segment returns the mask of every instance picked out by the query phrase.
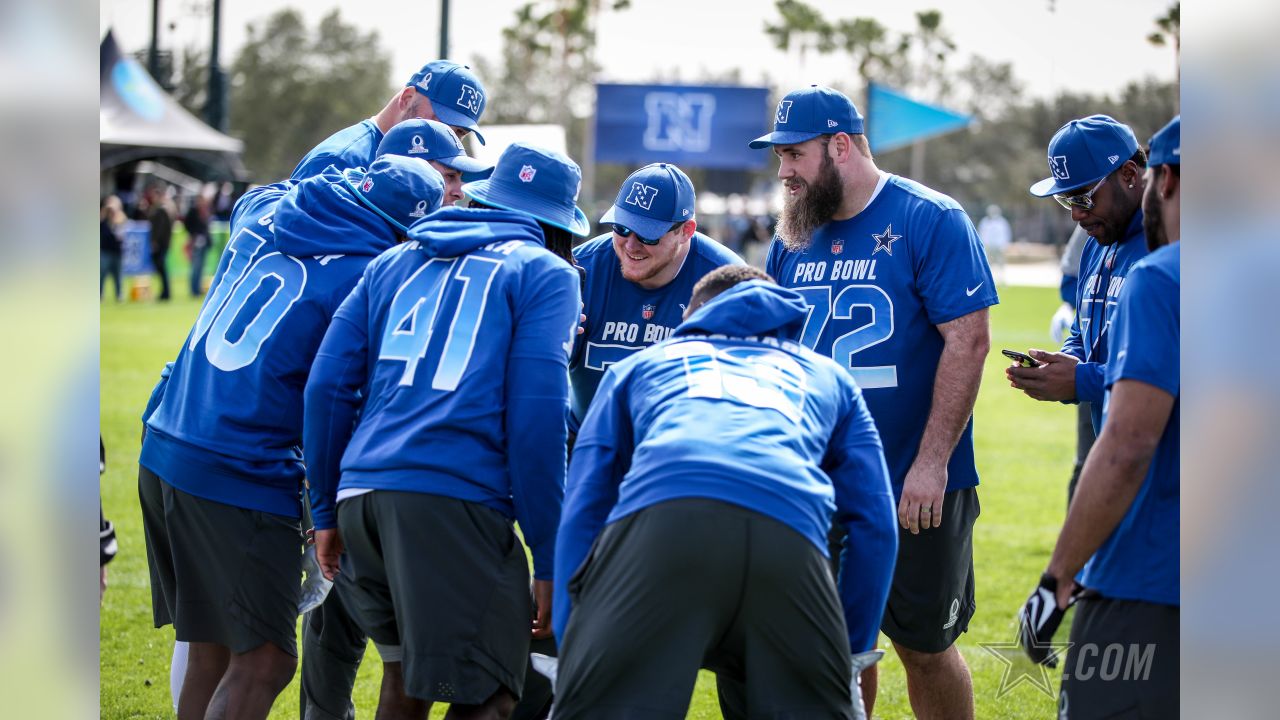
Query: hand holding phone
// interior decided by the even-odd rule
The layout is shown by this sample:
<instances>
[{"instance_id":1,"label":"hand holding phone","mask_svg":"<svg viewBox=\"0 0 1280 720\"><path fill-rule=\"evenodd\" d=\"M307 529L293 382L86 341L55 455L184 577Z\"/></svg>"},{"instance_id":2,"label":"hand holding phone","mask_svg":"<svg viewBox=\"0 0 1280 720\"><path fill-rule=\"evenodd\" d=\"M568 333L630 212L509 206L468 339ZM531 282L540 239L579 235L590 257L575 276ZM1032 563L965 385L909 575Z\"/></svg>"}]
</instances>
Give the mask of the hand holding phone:
<instances>
[{"instance_id":1,"label":"hand holding phone","mask_svg":"<svg viewBox=\"0 0 1280 720\"><path fill-rule=\"evenodd\" d=\"M1030 356L1024 353L1015 350L1003 349L1002 354L1015 362L1018 366L1023 367L1030 368L1039 366L1039 363Z\"/></svg>"}]
</instances>

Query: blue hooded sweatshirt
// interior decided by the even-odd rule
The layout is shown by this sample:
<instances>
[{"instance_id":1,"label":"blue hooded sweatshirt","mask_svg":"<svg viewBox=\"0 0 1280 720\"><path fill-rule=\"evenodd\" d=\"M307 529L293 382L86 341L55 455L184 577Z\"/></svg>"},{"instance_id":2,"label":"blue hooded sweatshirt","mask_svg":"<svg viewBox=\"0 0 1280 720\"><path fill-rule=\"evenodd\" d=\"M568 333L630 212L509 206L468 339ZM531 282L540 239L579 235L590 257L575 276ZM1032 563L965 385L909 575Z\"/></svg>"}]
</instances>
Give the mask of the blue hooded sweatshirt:
<instances>
[{"instance_id":1,"label":"blue hooded sweatshirt","mask_svg":"<svg viewBox=\"0 0 1280 720\"><path fill-rule=\"evenodd\" d=\"M301 445L303 391L314 355L334 313L372 258L395 244L398 236L389 224L360 204L345 185L324 174L299 183L287 182L260 187L243 196L233 212L232 234L196 323L181 349L160 402L149 418L140 462L170 484L190 494L226 504L295 518L300 516L300 489L304 474Z\"/></svg>"},{"instance_id":2,"label":"blue hooded sweatshirt","mask_svg":"<svg viewBox=\"0 0 1280 720\"><path fill-rule=\"evenodd\" d=\"M897 531L892 492L880 438L858 388L846 370L797 343L808 313L800 294L759 280L738 284L694 312L667 341L633 355L607 370L575 444L557 545L553 620L557 638L563 639L572 608L567 586L604 526L653 505L678 498L708 498L734 504L778 520L802 534L826 557L828 532L833 518L848 530L839 584L853 653L874 647L896 557Z\"/></svg>"},{"instance_id":3,"label":"blue hooded sweatshirt","mask_svg":"<svg viewBox=\"0 0 1280 720\"><path fill-rule=\"evenodd\" d=\"M532 552L536 579L550 579L566 468L567 362L578 320L579 275L568 263L545 250L542 230L529 216L512 211L444 207L410 227L410 241L370 263L356 289L340 308L320 348L306 391L305 439L313 517L317 529L335 528L336 505L345 498L371 490L392 490L440 495L483 504L517 521Z\"/></svg>"}]
</instances>

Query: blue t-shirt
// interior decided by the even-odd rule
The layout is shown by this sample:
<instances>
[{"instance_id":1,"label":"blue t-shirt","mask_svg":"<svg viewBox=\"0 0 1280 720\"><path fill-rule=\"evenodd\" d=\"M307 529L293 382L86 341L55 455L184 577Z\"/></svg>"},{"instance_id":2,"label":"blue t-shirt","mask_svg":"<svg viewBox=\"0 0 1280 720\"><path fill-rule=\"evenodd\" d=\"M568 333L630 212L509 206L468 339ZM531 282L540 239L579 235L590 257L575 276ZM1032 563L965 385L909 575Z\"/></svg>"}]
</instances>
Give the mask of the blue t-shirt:
<instances>
[{"instance_id":1,"label":"blue t-shirt","mask_svg":"<svg viewBox=\"0 0 1280 720\"><path fill-rule=\"evenodd\" d=\"M790 252L775 237L765 268L781 285L797 290L812 308L800 342L846 367L862 391L882 439L895 492L900 493L906 475L917 454L931 406L936 372L944 341L936 326L998 303L998 297L982 244L970 219L954 200L911 180L887 174L867 207L851 219L830 222L817 230L808 249ZM971 417L948 463L948 491L977 486Z\"/></svg>"},{"instance_id":2,"label":"blue t-shirt","mask_svg":"<svg viewBox=\"0 0 1280 720\"><path fill-rule=\"evenodd\" d=\"M752 281L735 286L695 312L670 340L637 353L608 370L583 425L575 447L556 556L555 627L562 639L572 607L567 584L603 527L653 505L678 498L710 498L737 505L787 524L827 556L827 534L833 519L848 529L849 539L842 557L841 590L852 647L857 653L874 647L896 556L897 529L887 468L874 424L852 379L836 364L794 342L807 311L801 298L771 283Z\"/></svg>"},{"instance_id":3,"label":"blue t-shirt","mask_svg":"<svg viewBox=\"0 0 1280 720\"><path fill-rule=\"evenodd\" d=\"M550 579L565 473L566 444L567 360L578 318L579 278L574 268L545 249L542 231L529 216L510 211L448 207L413 225L409 241L371 262L360 283L343 304L321 346L306 391L305 445L315 527L335 528L335 505L351 490L393 490L434 494L485 504L518 521L533 554L536 578Z\"/></svg>"},{"instance_id":4,"label":"blue t-shirt","mask_svg":"<svg viewBox=\"0 0 1280 720\"><path fill-rule=\"evenodd\" d=\"M1100 430L1108 348L1109 325L1113 320L1130 269L1148 253L1142 223L1142 213L1139 209L1132 218L1122 241L1106 247L1099 245L1093 237L1089 237L1082 252L1079 279L1076 289L1076 313L1070 333L1064 343L1063 352L1080 359L1075 372L1076 400L1091 403L1091 413L1095 434Z\"/></svg>"},{"instance_id":5,"label":"blue t-shirt","mask_svg":"<svg viewBox=\"0 0 1280 720\"><path fill-rule=\"evenodd\" d=\"M638 351L668 338L680 323L696 282L713 269L724 265L744 263L741 258L710 237L699 233L693 235L685 262L674 279L663 287L649 290L623 278L610 233L594 238L575 249L575 259L586 271L583 315L587 315L583 334L578 337L570 367L572 387L571 428L575 430L585 416L605 369Z\"/></svg>"},{"instance_id":6,"label":"blue t-shirt","mask_svg":"<svg viewBox=\"0 0 1280 720\"><path fill-rule=\"evenodd\" d=\"M298 183L280 183L251 190L236 204L231 236L197 320L180 352L154 411L148 417L140 462L170 484L190 494L226 504L297 518L301 513L303 392L314 355L335 311L355 285L369 260L395 243L397 236L391 226L360 203L342 181L320 176Z\"/></svg>"},{"instance_id":7,"label":"blue t-shirt","mask_svg":"<svg viewBox=\"0 0 1280 720\"><path fill-rule=\"evenodd\" d=\"M371 118L339 131L327 138L310 151L302 158L290 176L291 180L301 180L321 174L328 166L333 165L340 169L361 167L366 168L370 166L375 158L377 148L385 135Z\"/></svg>"},{"instance_id":8,"label":"blue t-shirt","mask_svg":"<svg viewBox=\"0 0 1280 720\"><path fill-rule=\"evenodd\" d=\"M1176 606L1180 604L1180 430L1180 243L1174 243L1152 253L1132 267L1111 327L1112 344L1106 372L1109 401L1111 386L1122 380L1137 380L1165 391L1175 397L1172 410L1140 490L1119 525L1089 561L1081 576L1081 583L1109 598L1137 600Z\"/></svg>"}]
</instances>

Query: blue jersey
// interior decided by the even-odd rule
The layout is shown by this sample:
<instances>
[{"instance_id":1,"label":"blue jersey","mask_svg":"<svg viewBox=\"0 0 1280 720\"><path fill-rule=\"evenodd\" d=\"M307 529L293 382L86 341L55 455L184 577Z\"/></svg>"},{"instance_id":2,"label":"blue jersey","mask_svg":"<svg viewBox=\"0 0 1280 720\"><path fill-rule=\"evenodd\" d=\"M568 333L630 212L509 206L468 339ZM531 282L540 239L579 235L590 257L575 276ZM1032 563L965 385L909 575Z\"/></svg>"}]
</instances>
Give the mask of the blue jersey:
<instances>
[{"instance_id":1,"label":"blue jersey","mask_svg":"<svg viewBox=\"0 0 1280 720\"><path fill-rule=\"evenodd\" d=\"M650 290L624 279L613 245L611 233L589 240L574 250L575 260L587 271L583 313L587 316L583 334L578 337L570 367L572 390L571 424L575 430L585 416L605 369L638 351L668 338L681 321L695 283L713 269L724 265L744 263L741 258L710 237L696 232L691 238L688 254L678 274L665 286Z\"/></svg>"},{"instance_id":2,"label":"blue jersey","mask_svg":"<svg viewBox=\"0 0 1280 720\"><path fill-rule=\"evenodd\" d=\"M566 444L567 360L578 318L579 276L569 264L546 250L541 229L529 216L511 211L446 207L412 226L409 241L375 260L339 311L322 344L306 392L305 438L313 517L317 528L334 528L338 499L366 490L393 490L435 494L487 505L518 521L534 558L535 578L550 579L565 473Z\"/></svg>"},{"instance_id":3,"label":"blue jersey","mask_svg":"<svg viewBox=\"0 0 1280 720\"><path fill-rule=\"evenodd\" d=\"M834 515L849 531L848 548L844 554L841 587L853 650L860 652L874 647L896 556L897 529L887 468L875 426L852 379L838 366L795 342L807 311L801 298L770 283L754 281L737 285L694 313L669 341L640 352L607 371L575 446L556 558L555 629L562 638L572 608L567 583L604 526L650 506L677 498L710 498L738 505L787 524L827 556L827 534Z\"/></svg>"},{"instance_id":4,"label":"blue jersey","mask_svg":"<svg viewBox=\"0 0 1280 720\"><path fill-rule=\"evenodd\" d=\"M998 303L998 297L981 242L969 218L954 200L908 179L886 174L867 206L851 219L831 222L817 229L807 250L788 252L777 238L770 249L766 269L782 286L796 289L811 308L800 342L846 367L860 387L881 435L895 492L900 493L906 475L916 457L930 411L936 372L944 341L936 326ZM971 417L949 461L947 491L977 486L978 478L974 460Z\"/></svg>"},{"instance_id":5,"label":"blue jersey","mask_svg":"<svg viewBox=\"0 0 1280 720\"><path fill-rule=\"evenodd\" d=\"M290 176L291 180L301 180L321 174L332 164L340 169L361 167L368 168L376 157L376 150L385 135L372 119L367 119L362 122L339 131L327 138L310 151L300 161Z\"/></svg>"},{"instance_id":6,"label":"blue jersey","mask_svg":"<svg viewBox=\"0 0 1280 720\"><path fill-rule=\"evenodd\" d=\"M1076 290L1076 315L1062 351L1082 361L1076 365L1075 382L1077 401L1092 402L1091 411L1095 433L1100 431L1108 346L1109 326L1113 319L1130 269L1148 253L1142 223L1142 211L1137 211L1131 220L1121 241L1105 248L1091 237L1087 241L1081 257L1079 280Z\"/></svg>"},{"instance_id":7,"label":"blue jersey","mask_svg":"<svg viewBox=\"0 0 1280 720\"><path fill-rule=\"evenodd\" d=\"M305 181L264 186L245 195L237 204L231 239L221 259L204 305L176 360L162 398L149 418L140 462L172 485L190 494L235 506L299 518L301 482L304 474L301 449L302 395L314 355L333 315L372 258L395 243L397 237L390 225L363 206L337 177L319 176Z\"/></svg>"},{"instance_id":8,"label":"blue jersey","mask_svg":"<svg viewBox=\"0 0 1280 720\"><path fill-rule=\"evenodd\" d=\"M1120 380L1136 380L1169 392L1176 399L1140 490L1122 520L1085 567L1080 582L1107 597L1180 605L1180 537L1180 349L1180 242L1155 251L1131 268L1125 291L1111 324L1112 344L1106 370L1107 391Z\"/></svg>"}]
</instances>

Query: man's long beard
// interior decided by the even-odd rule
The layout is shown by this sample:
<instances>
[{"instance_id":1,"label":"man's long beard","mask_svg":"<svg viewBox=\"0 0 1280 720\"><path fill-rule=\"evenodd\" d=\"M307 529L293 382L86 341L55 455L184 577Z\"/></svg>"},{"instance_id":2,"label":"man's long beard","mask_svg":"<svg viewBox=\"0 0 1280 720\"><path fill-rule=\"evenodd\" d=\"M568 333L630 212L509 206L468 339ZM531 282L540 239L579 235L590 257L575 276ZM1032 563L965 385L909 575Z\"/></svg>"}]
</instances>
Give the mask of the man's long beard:
<instances>
[{"instance_id":1,"label":"man's long beard","mask_svg":"<svg viewBox=\"0 0 1280 720\"><path fill-rule=\"evenodd\" d=\"M802 193L785 197L776 232L787 250L796 251L807 249L817 228L829 222L841 204L843 197L843 185L830 157L824 155L823 162L816 179Z\"/></svg>"}]
</instances>

